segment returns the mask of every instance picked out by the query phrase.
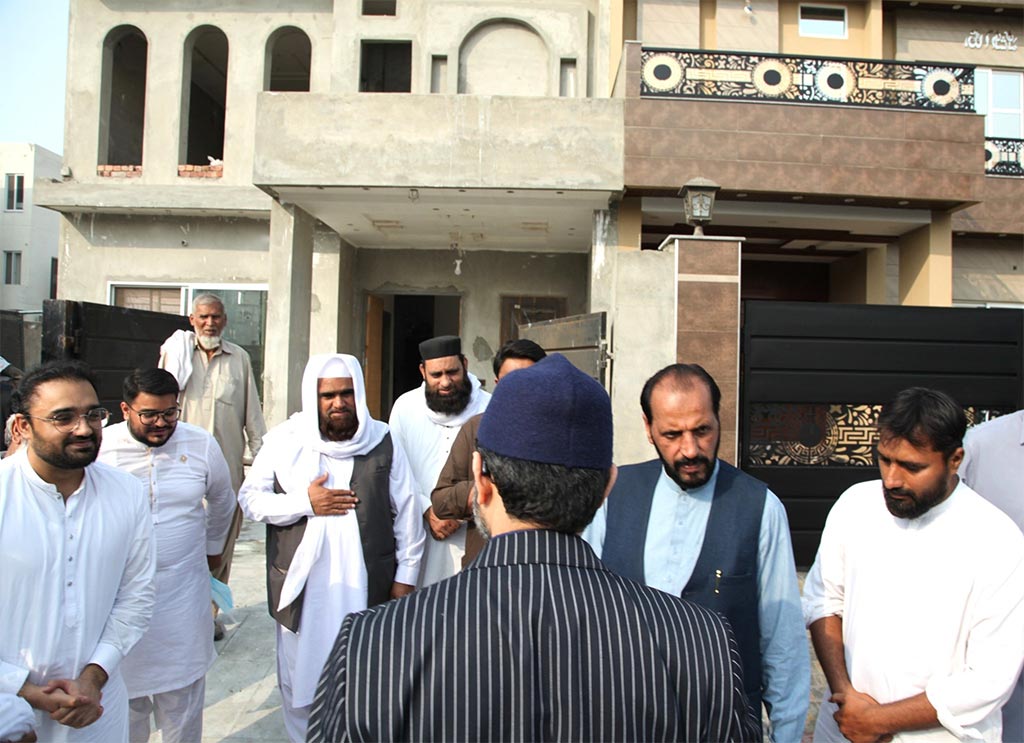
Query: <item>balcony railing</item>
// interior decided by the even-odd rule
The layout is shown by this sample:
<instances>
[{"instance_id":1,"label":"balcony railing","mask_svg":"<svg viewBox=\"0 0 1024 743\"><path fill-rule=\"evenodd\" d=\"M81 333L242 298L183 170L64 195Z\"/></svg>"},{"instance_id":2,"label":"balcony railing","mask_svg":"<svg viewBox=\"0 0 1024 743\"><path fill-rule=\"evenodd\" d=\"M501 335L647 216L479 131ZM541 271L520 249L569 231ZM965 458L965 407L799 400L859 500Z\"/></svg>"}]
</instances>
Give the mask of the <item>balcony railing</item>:
<instances>
[{"instance_id":1,"label":"balcony railing","mask_svg":"<svg viewBox=\"0 0 1024 743\"><path fill-rule=\"evenodd\" d=\"M974 112L974 66L907 63L888 61L699 51L649 48L641 51L641 96L695 99L724 99L892 108L935 111Z\"/></svg>"},{"instance_id":2,"label":"balcony railing","mask_svg":"<svg viewBox=\"0 0 1024 743\"><path fill-rule=\"evenodd\" d=\"M1024 177L1024 163L1022 163L1022 154L1024 154L1024 140L1008 138L992 138L986 137L985 146L985 174L1019 177Z\"/></svg>"}]
</instances>

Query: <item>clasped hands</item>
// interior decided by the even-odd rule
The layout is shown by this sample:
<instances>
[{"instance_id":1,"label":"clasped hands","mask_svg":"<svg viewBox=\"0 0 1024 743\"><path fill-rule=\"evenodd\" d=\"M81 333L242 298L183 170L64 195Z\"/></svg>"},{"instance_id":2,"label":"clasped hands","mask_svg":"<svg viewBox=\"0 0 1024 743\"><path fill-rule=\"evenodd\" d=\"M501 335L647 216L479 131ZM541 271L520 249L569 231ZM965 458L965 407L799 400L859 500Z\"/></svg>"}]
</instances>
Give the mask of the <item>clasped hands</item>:
<instances>
[{"instance_id":1,"label":"clasped hands","mask_svg":"<svg viewBox=\"0 0 1024 743\"><path fill-rule=\"evenodd\" d=\"M881 705L869 695L859 692L851 686L845 691L833 693L829 700L839 707L833 715L841 733L852 743L887 743L894 738L891 734L879 733L871 723L870 715Z\"/></svg>"},{"instance_id":2,"label":"clasped hands","mask_svg":"<svg viewBox=\"0 0 1024 743\"><path fill-rule=\"evenodd\" d=\"M55 679L42 686L25 681L19 693L33 708L48 712L54 721L73 728L83 728L95 722L103 713L101 688L108 678L106 672L96 664L89 664L85 668L77 679Z\"/></svg>"}]
</instances>

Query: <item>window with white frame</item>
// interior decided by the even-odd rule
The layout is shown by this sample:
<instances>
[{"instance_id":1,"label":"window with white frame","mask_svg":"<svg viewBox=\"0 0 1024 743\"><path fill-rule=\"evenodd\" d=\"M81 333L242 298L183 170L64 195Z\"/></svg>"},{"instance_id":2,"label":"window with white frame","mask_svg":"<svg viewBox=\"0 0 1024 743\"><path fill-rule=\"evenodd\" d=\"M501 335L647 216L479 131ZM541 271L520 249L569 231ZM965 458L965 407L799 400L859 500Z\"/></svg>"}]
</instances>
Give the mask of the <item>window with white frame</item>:
<instances>
[{"instance_id":1,"label":"window with white frame","mask_svg":"<svg viewBox=\"0 0 1024 743\"><path fill-rule=\"evenodd\" d=\"M846 39L848 35L847 20L847 8L842 5L822 5L800 4L799 10L798 33L803 37Z\"/></svg>"},{"instance_id":2,"label":"window with white frame","mask_svg":"<svg viewBox=\"0 0 1024 743\"><path fill-rule=\"evenodd\" d=\"M1001 138L1024 139L1024 72L976 68L975 73L975 111L985 116L985 134L989 137Z\"/></svg>"},{"instance_id":3,"label":"window with white frame","mask_svg":"<svg viewBox=\"0 0 1024 743\"><path fill-rule=\"evenodd\" d=\"M4 251L4 283L7 285L21 285L21 278L22 253L19 251Z\"/></svg>"},{"instance_id":4,"label":"window with white frame","mask_svg":"<svg viewBox=\"0 0 1024 743\"><path fill-rule=\"evenodd\" d=\"M5 208L8 211L22 211L24 208L24 174L7 173L5 180L5 191L6 195Z\"/></svg>"}]
</instances>

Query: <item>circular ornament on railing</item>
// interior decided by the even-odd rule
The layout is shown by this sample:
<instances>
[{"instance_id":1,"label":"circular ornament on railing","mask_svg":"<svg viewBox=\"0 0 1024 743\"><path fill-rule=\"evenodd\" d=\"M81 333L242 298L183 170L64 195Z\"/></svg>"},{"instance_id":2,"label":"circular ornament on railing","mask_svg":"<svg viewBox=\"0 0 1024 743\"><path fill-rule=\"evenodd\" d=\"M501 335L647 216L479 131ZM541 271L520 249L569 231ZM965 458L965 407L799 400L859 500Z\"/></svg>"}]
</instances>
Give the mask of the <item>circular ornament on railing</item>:
<instances>
[{"instance_id":1,"label":"circular ornament on railing","mask_svg":"<svg viewBox=\"0 0 1024 743\"><path fill-rule=\"evenodd\" d=\"M932 102L937 105L945 106L955 101L960 96L960 83L949 70L937 69L926 74L922 83L923 94Z\"/></svg>"},{"instance_id":2,"label":"circular ornament on railing","mask_svg":"<svg viewBox=\"0 0 1024 743\"><path fill-rule=\"evenodd\" d=\"M993 141L986 141L984 146L985 150L985 170L990 171L1001 162L1001 154L999 149Z\"/></svg>"},{"instance_id":3,"label":"circular ornament on railing","mask_svg":"<svg viewBox=\"0 0 1024 743\"><path fill-rule=\"evenodd\" d=\"M658 54L648 58L643 67L642 78L644 83L653 90L663 92L676 88L682 80L683 74L682 66L677 58L667 54Z\"/></svg>"},{"instance_id":4,"label":"circular ornament on railing","mask_svg":"<svg viewBox=\"0 0 1024 743\"><path fill-rule=\"evenodd\" d=\"M837 62L830 62L822 65L815 75L815 85L819 93L827 99L838 101L845 101L855 86L856 82L855 74L845 65Z\"/></svg>"},{"instance_id":5,"label":"circular ornament on railing","mask_svg":"<svg viewBox=\"0 0 1024 743\"><path fill-rule=\"evenodd\" d=\"M786 65L775 59L766 59L756 65L752 74L752 80L756 89L763 94L772 97L777 97L782 95L790 89L793 81L792 72Z\"/></svg>"}]
</instances>

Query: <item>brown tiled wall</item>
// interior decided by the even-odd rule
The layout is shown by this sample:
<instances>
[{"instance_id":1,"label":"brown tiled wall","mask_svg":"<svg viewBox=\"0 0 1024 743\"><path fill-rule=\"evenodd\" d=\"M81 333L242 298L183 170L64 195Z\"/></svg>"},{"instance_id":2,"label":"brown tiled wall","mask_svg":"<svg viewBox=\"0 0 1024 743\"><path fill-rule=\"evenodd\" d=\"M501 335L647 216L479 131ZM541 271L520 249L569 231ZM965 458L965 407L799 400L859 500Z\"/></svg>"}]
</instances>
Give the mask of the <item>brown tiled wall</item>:
<instances>
[{"instance_id":1,"label":"brown tiled wall","mask_svg":"<svg viewBox=\"0 0 1024 743\"><path fill-rule=\"evenodd\" d=\"M732 463L736 463L736 415L738 404L739 319L738 314L739 290L739 242L679 240L679 274L690 276L678 284L678 316L677 359L682 362L699 363L714 377L722 391L721 418L722 423L721 458ZM701 274L719 280L700 281ZM722 281L725 276L735 276L737 281Z\"/></svg>"},{"instance_id":2,"label":"brown tiled wall","mask_svg":"<svg viewBox=\"0 0 1024 743\"><path fill-rule=\"evenodd\" d=\"M953 214L953 230L994 234L1004 233L1021 235L1024 231L1024 178L1015 178L987 176L984 180L979 204Z\"/></svg>"},{"instance_id":3,"label":"brown tiled wall","mask_svg":"<svg viewBox=\"0 0 1024 743\"><path fill-rule=\"evenodd\" d=\"M676 188L695 174L711 177L726 189L791 193L934 200L945 202L976 201L983 186L983 123L976 115L760 103L626 98L625 182L628 188Z\"/></svg>"}]
</instances>

